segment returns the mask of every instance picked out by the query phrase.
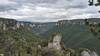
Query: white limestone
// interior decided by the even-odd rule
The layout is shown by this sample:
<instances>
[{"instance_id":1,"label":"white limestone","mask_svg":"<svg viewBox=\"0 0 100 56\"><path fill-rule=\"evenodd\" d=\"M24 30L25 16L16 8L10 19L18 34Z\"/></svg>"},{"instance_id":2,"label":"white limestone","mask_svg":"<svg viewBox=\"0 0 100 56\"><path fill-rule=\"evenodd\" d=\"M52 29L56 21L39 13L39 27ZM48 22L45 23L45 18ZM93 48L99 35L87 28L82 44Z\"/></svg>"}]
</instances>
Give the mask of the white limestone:
<instances>
[{"instance_id":1,"label":"white limestone","mask_svg":"<svg viewBox=\"0 0 100 56\"><path fill-rule=\"evenodd\" d=\"M94 51L89 54L92 56L100 56L95 52Z\"/></svg>"},{"instance_id":2,"label":"white limestone","mask_svg":"<svg viewBox=\"0 0 100 56\"><path fill-rule=\"evenodd\" d=\"M81 56L90 56L89 52L87 51L83 51L82 53L81 51Z\"/></svg>"},{"instance_id":3,"label":"white limestone","mask_svg":"<svg viewBox=\"0 0 100 56\"><path fill-rule=\"evenodd\" d=\"M60 45L61 41L61 37L62 38L60 34L56 34L58 35L53 36L52 42L48 43L48 48L55 48L53 49L61 50L61 43Z\"/></svg>"}]
</instances>

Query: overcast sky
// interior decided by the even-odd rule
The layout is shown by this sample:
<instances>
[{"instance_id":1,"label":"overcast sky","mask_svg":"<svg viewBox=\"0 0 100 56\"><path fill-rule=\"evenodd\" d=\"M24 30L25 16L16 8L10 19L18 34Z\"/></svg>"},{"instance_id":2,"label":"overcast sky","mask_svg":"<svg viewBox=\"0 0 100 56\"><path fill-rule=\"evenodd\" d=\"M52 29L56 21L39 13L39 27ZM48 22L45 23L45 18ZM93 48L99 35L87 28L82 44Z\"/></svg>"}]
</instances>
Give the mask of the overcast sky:
<instances>
[{"instance_id":1,"label":"overcast sky","mask_svg":"<svg viewBox=\"0 0 100 56\"><path fill-rule=\"evenodd\" d=\"M100 7L90 6L92 7L88 6L88 0L0 0L0 17L9 18L11 18L19 20L37 22L48 22L61 20L65 19L63 20L76 19L80 19L92 17L92 18L95 17L100 17L100 13L98 13L98 11L100 8Z\"/></svg>"}]
</instances>

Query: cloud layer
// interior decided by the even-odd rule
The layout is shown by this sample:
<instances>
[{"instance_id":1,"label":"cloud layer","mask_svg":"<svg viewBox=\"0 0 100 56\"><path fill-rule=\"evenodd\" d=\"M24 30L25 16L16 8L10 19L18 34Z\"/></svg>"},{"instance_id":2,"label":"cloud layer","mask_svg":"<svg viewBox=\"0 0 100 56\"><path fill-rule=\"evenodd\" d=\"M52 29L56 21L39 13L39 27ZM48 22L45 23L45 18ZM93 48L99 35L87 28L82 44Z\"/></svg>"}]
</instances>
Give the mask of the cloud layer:
<instances>
[{"instance_id":1,"label":"cloud layer","mask_svg":"<svg viewBox=\"0 0 100 56\"><path fill-rule=\"evenodd\" d=\"M0 17L11 18L19 20L37 22L48 22L62 20L64 19L65 20L69 19L67 20L74 19L82 19L92 17L92 18L95 17L100 17L99 15L100 15L98 12L98 9L100 9L99 7L94 7L96 6L89 7L88 4L88 0L1 0L0 3Z\"/></svg>"}]
</instances>

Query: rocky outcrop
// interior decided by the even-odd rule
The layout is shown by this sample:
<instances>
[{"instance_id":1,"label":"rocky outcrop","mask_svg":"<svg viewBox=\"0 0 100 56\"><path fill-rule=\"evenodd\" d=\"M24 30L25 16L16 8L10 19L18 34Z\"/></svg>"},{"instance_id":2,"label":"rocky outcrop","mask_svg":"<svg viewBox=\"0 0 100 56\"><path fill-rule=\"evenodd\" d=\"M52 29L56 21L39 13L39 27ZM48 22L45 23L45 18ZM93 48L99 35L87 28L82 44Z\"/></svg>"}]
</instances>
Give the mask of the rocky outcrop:
<instances>
[{"instance_id":1,"label":"rocky outcrop","mask_svg":"<svg viewBox=\"0 0 100 56\"><path fill-rule=\"evenodd\" d=\"M10 19L0 18L0 30L5 30L3 31L10 29L15 29L15 28L17 21L13 19Z\"/></svg>"},{"instance_id":2,"label":"rocky outcrop","mask_svg":"<svg viewBox=\"0 0 100 56\"><path fill-rule=\"evenodd\" d=\"M91 52L86 51L82 51L84 52L81 52L81 56L98 56L98 54L94 51L89 51Z\"/></svg>"},{"instance_id":3,"label":"rocky outcrop","mask_svg":"<svg viewBox=\"0 0 100 56\"><path fill-rule=\"evenodd\" d=\"M91 56L88 51L83 51L82 53L81 51L81 56Z\"/></svg>"},{"instance_id":4,"label":"rocky outcrop","mask_svg":"<svg viewBox=\"0 0 100 56\"><path fill-rule=\"evenodd\" d=\"M61 38L62 38L60 34L56 33L55 33L52 38L52 39L48 44L48 48L53 48L54 49L61 50L62 49L61 44Z\"/></svg>"},{"instance_id":5,"label":"rocky outcrop","mask_svg":"<svg viewBox=\"0 0 100 56\"><path fill-rule=\"evenodd\" d=\"M45 49L53 50L51 49L58 50L60 52L64 52L65 54L63 55L68 56L75 56L73 55L80 56L98 56L98 54L94 51L92 51L87 48L81 48L83 49L79 48L80 49L67 48L63 49L62 44L61 42L63 41L61 41L62 37L59 33L54 33L50 41L49 43L48 41L48 48Z\"/></svg>"},{"instance_id":6,"label":"rocky outcrop","mask_svg":"<svg viewBox=\"0 0 100 56\"><path fill-rule=\"evenodd\" d=\"M33 24L31 24L26 22L20 21L19 21L12 19L0 18L0 30L6 31L7 30L15 30L21 28L25 28L29 30L29 29L33 27L29 26Z\"/></svg>"},{"instance_id":7,"label":"rocky outcrop","mask_svg":"<svg viewBox=\"0 0 100 56\"><path fill-rule=\"evenodd\" d=\"M100 56L94 51L90 53L90 56Z\"/></svg>"}]
</instances>

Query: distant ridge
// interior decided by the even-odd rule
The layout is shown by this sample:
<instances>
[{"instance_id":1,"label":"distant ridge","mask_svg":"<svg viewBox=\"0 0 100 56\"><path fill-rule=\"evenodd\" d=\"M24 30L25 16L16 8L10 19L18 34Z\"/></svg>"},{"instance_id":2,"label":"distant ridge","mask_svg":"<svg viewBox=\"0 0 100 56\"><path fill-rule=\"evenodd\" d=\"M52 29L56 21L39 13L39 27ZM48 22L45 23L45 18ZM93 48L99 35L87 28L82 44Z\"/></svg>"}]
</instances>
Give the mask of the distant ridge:
<instances>
[{"instance_id":1,"label":"distant ridge","mask_svg":"<svg viewBox=\"0 0 100 56\"><path fill-rule=\"evenodd\" d=\"M51 37L52 33L57 32L58 32L62 35L63 39L64 42L67 48L70 48L68 47L73 48L86 48L95 49L100 56L100 40L96 38L97 37L93 35L85 25L84 19L80 19L70 20L61 20L57 22L52 22L44 23L40 23L28 22L13 20L15 19L0 18L0 23L1 21L1 20L6 21L6 22L3 22L3 24L9 25L13 26L12 27L16 25L16 23L12 25L9 23L5 23L7 22L7 19L9 22L9 19L11 23L13 23L17 21L17 23L21 24L22 26L24 23L24 27L22 27L25 31L27 28L29 32L30 31L36 33L36 34L41 36L41 38L49 39ZM89 21L98 22L96 23L100 22L100 18L90 18ZM1 24L0 24L1 26L3 25Z\"/></svg>"}]
</instances>

